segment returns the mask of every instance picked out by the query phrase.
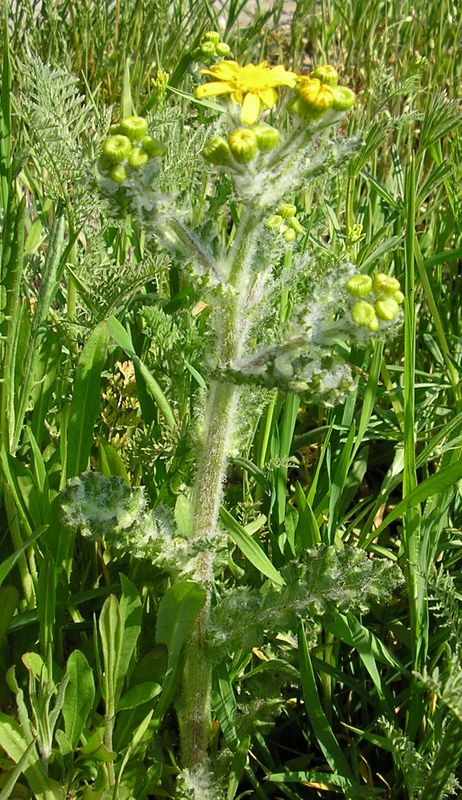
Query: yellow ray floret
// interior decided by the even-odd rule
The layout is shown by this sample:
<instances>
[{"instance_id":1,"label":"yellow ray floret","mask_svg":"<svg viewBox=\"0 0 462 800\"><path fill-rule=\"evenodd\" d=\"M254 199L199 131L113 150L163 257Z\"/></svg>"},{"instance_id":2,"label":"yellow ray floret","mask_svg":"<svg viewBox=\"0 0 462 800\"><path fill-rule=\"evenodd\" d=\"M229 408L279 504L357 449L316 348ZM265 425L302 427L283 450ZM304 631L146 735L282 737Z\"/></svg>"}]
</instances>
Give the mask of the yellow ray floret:
<instances>
[{"instance_id":1,"label":"yellow ray floret","mask_svg":"<svg viewBox=\"0 0 462 800\"><path fill-rule=\"evenodd\" d=\"M229 94L234 102L241 106L241 122L246 125L252 125L257 121L262 106L272 109L278 98L277 87L284 86L295 87L297 79L296 74L286 70L281 64L273 68L267 66L267 61L256 65L252 64L241 66L234 61L223 60L209 69L201 70L202 74L211 76L212 80L198 87L195 92L197 97L201 99L221 95Z\"/></svg>"}]
</instances>

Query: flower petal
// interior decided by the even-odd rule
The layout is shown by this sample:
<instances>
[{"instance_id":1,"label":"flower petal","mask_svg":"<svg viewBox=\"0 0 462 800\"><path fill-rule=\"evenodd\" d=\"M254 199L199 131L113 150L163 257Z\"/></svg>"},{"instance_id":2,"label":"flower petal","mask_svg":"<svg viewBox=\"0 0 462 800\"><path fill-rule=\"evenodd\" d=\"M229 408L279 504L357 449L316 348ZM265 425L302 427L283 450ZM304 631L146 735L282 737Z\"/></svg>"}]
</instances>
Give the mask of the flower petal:
<instances>
[{"instance_id":1,"label":"flower petal","mask_svg":"<svg viewBox=\"0 0 462 800\"><path fill-rule=\"evenodd\" d=\"M223 60L209 69L205 69L201 70L201 74L206 74L210 75L214 78L227 81L229 80L233 80L242 68L234 61Z\"/></svg>"},{"instance_id":2,"label":"flower petal","mask_svg":"<svg viewBox=\"0 0 462 800\"><path fill-rule=\"evenodd\" d=\"M240 90L236 91L234 91L231 95L231 100L239 105L242 105L244 100L244 93Z\"/></svg>"},{"instance_id":3,"label":"flower petal","mask_svg":"<svg viewBox=\"0 0 462 800\"><path fill-rule=\"evenodd\" d=\"M296 86L297 78L298 76L294 73L285 69L282 65L278 65L271 69L271 73L268 77L267 83L273 86L286 85L292 87Z\"/></svg>"},{"instance_id":4,"label":"flower petal","mask_svg":"<svg viewBox=\"0 0 462 800\"><path fill-rule=\"evenodd\" d=\"M243 124L252 125L257 121L260 111L260 100L258 95L250 92L245 95L245 96L241 112L241 120Z\"/></svg>"},{"instance_id":5,"label":"flower petal","mask_svg":"<svg viewBox=\"0 0 462 800\"><path fill-rule=\"evenodd\" d=\"M200 99L211 97L223 94L231 93L233 91L233 87L228 83L224 81L217 81L203 84L195 88L195 96Z\"/></svg>"},{"instance_id":6,"label":"flower petal","mask_svg":"<svg viewBox=\"0 0 462 800\"><path fill-rule=\"evenodd\" d=\"M258 91L258 95L262 103L267 107L271 109L275 104L278 98L278 94L275 88L266 88Z\"/></svg>"}]
</instances>

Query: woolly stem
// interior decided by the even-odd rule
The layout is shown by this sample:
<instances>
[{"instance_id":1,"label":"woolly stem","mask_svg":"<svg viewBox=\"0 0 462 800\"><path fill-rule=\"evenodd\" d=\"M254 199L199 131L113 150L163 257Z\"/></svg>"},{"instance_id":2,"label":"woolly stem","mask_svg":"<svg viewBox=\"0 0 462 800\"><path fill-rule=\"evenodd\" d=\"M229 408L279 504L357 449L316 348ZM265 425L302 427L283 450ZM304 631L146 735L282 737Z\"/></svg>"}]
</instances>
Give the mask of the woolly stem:
<instances>
[{"instance_id":1,"label":"woolly stem","mask_svg":"<svg viewBox=\"0 0 462 800\"><path fill-rule=\"evenodd\" d=\"M202 442L198 460L193 499L193 525L194 537L207 537L210 541L210 548L200 563L195 578L207 588L206 601L195 623L189 642L184 668L182 694L179 706L180 738L183 768L193 769L199 766L207 766L211 723L211 669L206 652L206 634L209 621L214 554L213 540L216 534L219 510L222 498L228 448L234 430L239 387L222 380L214 380L210 386L207 398ZM260 216L257 210L248 207L242 212L241 221L231 252L228 268L228 290L221 296L217 313L217 360L219 365L228 364L238 358L244 345L246 327L244 309L248 291L248 279L255 249Z\"/></svg>"}]
</instances>

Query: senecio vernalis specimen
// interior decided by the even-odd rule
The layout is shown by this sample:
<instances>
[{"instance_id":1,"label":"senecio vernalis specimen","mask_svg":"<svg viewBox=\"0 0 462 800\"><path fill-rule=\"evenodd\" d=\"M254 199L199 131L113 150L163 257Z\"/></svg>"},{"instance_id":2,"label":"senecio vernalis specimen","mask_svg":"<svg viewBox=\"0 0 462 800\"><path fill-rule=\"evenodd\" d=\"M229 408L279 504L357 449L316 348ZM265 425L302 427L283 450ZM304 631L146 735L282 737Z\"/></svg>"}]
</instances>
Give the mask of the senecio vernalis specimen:
<instances>
[{"instance_id":1,"label":"senecio vernalis specimen","mask_svg":"<svg viewBox=\"0 0 462 800\"><path fill-rule=\"evenodd\" d=\"M353 264L326 258L320 263L310 249L296 202L297 193L311 178L342 165L357 143L329 135L356 101L352 89L339 85L336 69L324 63L305 76L265 62L241 66L229 57L229 48L216 32L209 32L193 56L206 66L195 73L203 81L194 89L197 100L224 104L216 132L210 133L201 153L212 169L229 173L240 217L227 244L209 244L200 227L193 228L186 212L178 210L173 199L158 192L156 177L161 168L164 146L148 132L146 120L137 116L125 117L109 131L99 162L102 189L118 207L137 215L156 239L182 262L213 312L214 348L207 363L208 387L202 418L195 481L188 498L191 531L179 533L167 512L149 511L142 489L131 490L118 479L88 474L70 485L63 503L68 521L90 537L103 537L108 545L128 550L137 557L149 559L176 581L193 581L203 589L203 601L186 648L181 693L176 706L179 724L181 753L177 797L211 800L224 796L209 756L211 729L211 685L213 665L243 636L250 649L268 629L289 630L300 619L313 619L323 608L322 591L317 598L315 577L306 574L317 563L325 592L327 584L344 591L337 574L352 576L352 589L334 602L352 607L369 594L386 594L391 584L383 580L384 563L338 545L306 553L304 559L287 568L278 587L266 580L266 592L245 587L219 588L218 577L222 574L230 541L224 525L219 522L227 457L236 440L240 394L253 386L269 387L335 402L351 387L351 373L344 356L346 343L366 343L372 335L381 335L398 320L403 299L398 280L381 272L371 275L358 274ZM279 297L285 292L293 295L291 315L280 313Z\"/></svg>"}]
</instances>

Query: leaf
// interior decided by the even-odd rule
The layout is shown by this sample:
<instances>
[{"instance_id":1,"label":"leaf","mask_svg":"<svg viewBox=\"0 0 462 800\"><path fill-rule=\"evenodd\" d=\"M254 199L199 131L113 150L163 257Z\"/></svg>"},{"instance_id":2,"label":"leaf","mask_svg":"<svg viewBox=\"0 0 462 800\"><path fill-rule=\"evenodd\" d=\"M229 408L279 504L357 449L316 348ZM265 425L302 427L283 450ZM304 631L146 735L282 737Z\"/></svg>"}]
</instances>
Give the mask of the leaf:
<instances>
[{"instance_id":1,"label":"leaf","mask_svg":"<svg viewBox=\"0 0 462 800\"><path fill-rule=\"evenodd\" d=\"M73 749L76 747L87 720L89 713L93 707L95 692L93 673L83 653L78 650L74 650L67 660L66 673L68 680L62 711L64 722L64 731Z\"/></svg>"},{"instance_id":2,"label":"leaf","mask_svg":"<svg viewBox=\"0 0 462 800\"><path fill-rule=\"evenodd\" d=\"M44 526L33 533L33 534L23 545L0 564L0 586L18 561L18 560L30 546L34 542L45 532L47 526Z\"/></svg>"},{"instance_id":3,"label":"leaf","mask_svg":"<svg viewBox=\"0 0 462 800\"><path fill-rule=\"evenodd\" d=\"M433 475L421 482L416 488L409 492L405 498L397 504L393 510L388 514L379 527L374 530L364 545L365 550L373 540L385 529L393 522L400 517L409 509L415 507L429 497L444 491L457 483L462 477L462 461L443 468Z\"/></svg>"},{"instance_id":4,"label":"leaf","mask_svg":"<svg viewBox=\"0 0 462 800\"><path fill-rule=\"evenodd\" d=\"M120 577L122 588L122 594L120 600L119 605L123 626L123 638L118 660L118 667L116 688L118 700L135 651L137 641L141 631L142 609L141 602L137 587L127 578L120 573Z\"/></svg>"},{"instance_id":5,"label":"leaf","mask_svg":"<svg viewBox=\"0 0 462 800\"><path fill-rule=\"evenodd\" d=\"M167 591L160 602L157 616L156 635L156 644L163 644L167 647L168 655L168 662L166 675L162 688L162 693L153 718L155 725L159 725L173 697L179 680L182 663L181 657L184 644L190 633L196 618L203 606L206 598L206 593L203 588L192 582L178 582Z\"/></svg>"},{"instance_id":6,"label":"leaf","mask_svg":"<svg viewBox=\"0 0 462 800\"><path fill-rule=\"evenodd\" d=\"M300 624L298 637L300 674L305 704L305 709L320 747L329 765L334 773L343 777L349 786L355 783L351 769L337 741L323 709L319 696L316 684L314 672L308 648L303 624ZM329 774L325 774L327 780L333 778Z\"/></svg>"},{"instance_id":7,"label":"leaf","mask_svg":"<svg viewBox=\"0 0 462 800\"><path fill-rule=\"evenodd\" d=\"M80 356L77 369L72 400L68 430L67 453L67 466L66 473L68 478L77 476L87 468L89 456L93 441L93 428L99 411L101 374L106 360L108 341L108 326L103 322L96 327L85 345Z\"/></svg>"},{"instance_id":8,"label":"leaf","mask_svg":"<svg viewBox=\"0 0 462 800\"><path fill-rule=\"evenodd\" d=\"M155 697L161 692L161 688L160 684L152 682L147 682L136 685L129 689L121 699L118 704L118 711L135 708L152 699Z\"/></svg>"},{"instance_id":9,"label":"leaf","mask_svg":"<svg viewBox=\"0 0 462 800\"><path fill-rule=\"evenodd\" d=\"M35 798L39 800L64 800L64 790L57 784L46 776L43 771L34 742L26 740L19 724L14 720L5 714L0 712L0 745L15 764L22 763L23 767L22 771L27 780Z\"/></svg>"},{"instance_id":10,"label":"leaf","mask_svg":"<svg viewBox=\"0 0 462 800\"><path fill-rule=\"evenodd\" d=\"M138 370L146 385L146 389L158 406L166 421L171 430L176 429L177 425L175 418L168 402L161 388L144 363L140 359L135 350L133 343L129 334L116 317L110 316L106 322L110 335L119 347L123 349L131 359Z\"/></svg>"},{"instance_id":11,"label":"leaf","mask_svg":"<svg viewBox=\"0 0 462 800\"><path fill-rule=\"evenodd\" d=\"M243 526L222 506L220 509L220 516L228 532L232 539L244 555L256 569L271 580L278 586L283 586L285 582L281 575L271 562L255 540L249 535Z\"/></svg>"},{"instance_id":12,"label":"leaf","mask_svg":"<svg viewBox=\"0 0 462 800\"><path fill-rule=\"evenodd\" d=\"M107 477L113 476L120 477L129 485L130 485L129 477L125 466L116 448L109 444L104 438L100 437L98 440L99 451L100 455L100 470L103 475Z\"/></svg>"}]
</instances>

